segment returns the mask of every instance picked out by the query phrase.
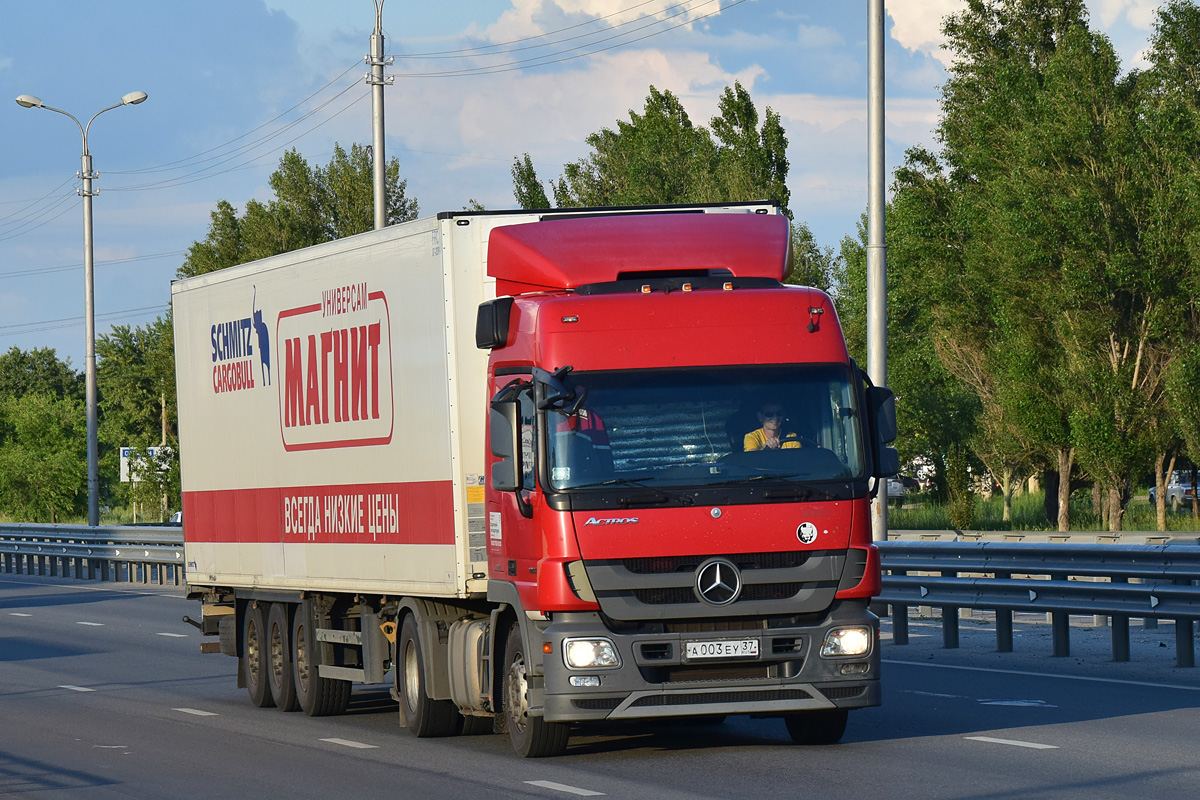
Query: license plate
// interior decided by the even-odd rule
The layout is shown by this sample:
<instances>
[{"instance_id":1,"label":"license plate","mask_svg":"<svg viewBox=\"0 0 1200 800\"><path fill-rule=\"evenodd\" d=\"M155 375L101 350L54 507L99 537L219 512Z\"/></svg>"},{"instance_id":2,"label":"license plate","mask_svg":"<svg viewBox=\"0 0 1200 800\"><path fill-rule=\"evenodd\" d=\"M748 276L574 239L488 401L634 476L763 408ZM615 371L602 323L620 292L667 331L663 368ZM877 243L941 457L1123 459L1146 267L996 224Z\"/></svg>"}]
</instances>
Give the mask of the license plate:
<instances>
[{"instance_id":1,"label":"license plate","mask_svg":"<svg viewBox=\"0 0 1200 800\"><path fill-rule=\"evenodd\" d=\"M758 657L759 653L759 640L755 639L744 640L690 641L685 643L685 657L690 660L695 659L712 659Z\"/></svg>"}]
</instances>

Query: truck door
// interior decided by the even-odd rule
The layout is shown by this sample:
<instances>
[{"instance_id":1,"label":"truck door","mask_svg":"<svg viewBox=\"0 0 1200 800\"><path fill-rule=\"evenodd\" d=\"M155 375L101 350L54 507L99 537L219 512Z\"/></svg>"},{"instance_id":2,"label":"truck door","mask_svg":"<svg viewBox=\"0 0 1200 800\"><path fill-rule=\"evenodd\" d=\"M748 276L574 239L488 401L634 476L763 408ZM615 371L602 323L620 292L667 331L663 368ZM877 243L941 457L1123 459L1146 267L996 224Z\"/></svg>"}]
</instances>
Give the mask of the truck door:
<instances>
[{"instance_id":1,"label":"truck door","mask_svg":"<svg viewBox=\"0 0 1200 800\"><path fill-rule=\"evenodd\" d=\"M489 546L488 545L489 579L515 583L524 601L532 603L536 595L537 565L542 556L542 544L534 516L527 516L534 504L537 493L537 416L528 374L519 376L509 374L495 376L490 394L493 398L516 381L523 381L526 385L518 392L521 463L521 487L515 492L498 492L488 487Z\"/></svg>"}]
</instances>

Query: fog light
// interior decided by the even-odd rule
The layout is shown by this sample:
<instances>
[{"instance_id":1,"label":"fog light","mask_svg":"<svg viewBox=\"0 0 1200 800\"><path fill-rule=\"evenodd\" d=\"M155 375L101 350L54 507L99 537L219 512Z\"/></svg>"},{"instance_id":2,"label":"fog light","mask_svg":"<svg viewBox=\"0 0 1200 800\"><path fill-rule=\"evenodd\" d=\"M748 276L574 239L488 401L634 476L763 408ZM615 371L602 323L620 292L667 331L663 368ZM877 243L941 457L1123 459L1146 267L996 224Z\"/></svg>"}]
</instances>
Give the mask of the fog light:
<instances>
[{"instance_id":1,"label":"fog light","mask_svg":"<svg viewBox=\"0 0 1200 800\"><path fill-rule=\"evenodd\" d=\"M569 679L570 685L574 687L600 687L600 680L599 676L571 676Z\"/></svg>"},{"instance_id":2,"label":"fog light","mask_svg":"<svg viewBox=\"0 0 1200 800\"><path fill-rule=\"evenodd\" d=\"M615 668L620 666L620 660L615 646L609 639L568 639L563 641L563 655L565 664L569 667L575 669Z\"/></svg>"},{"instance_id":3,"label":"fog light","mask_svg":"<svg viewBox=\"0 0 1200 800\"><path fill-rule=\"evenodd\" d=\"M872 643L872 633L870 628L863 626L856 626L832 629L826 634L821 651L822 657L853 656L862 656L870 652Z\"/></svg>"}]
</instances>

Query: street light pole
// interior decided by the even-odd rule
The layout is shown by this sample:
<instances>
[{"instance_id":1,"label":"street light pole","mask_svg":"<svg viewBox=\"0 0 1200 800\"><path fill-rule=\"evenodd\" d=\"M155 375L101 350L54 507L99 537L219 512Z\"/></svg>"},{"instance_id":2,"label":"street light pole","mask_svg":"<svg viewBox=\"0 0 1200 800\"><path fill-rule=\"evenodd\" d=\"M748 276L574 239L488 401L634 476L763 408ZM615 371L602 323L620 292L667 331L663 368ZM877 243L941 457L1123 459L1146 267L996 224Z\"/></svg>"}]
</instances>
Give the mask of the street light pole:
<instances>
[{"instance_id":1,"label":"street light pole","mask_svg":"<svg viewBox=\"0 0 1200 800\"><path fill-rule=\"evenodd\" d=\"M884 0L868 0L868 53L869 57L868 108L868 181L867 310L867 356L869 377L875 386L887 386L887 282L885 212L886 208L884 130L885 107L884 74L885 15ZM872 503L872 538L876 541L886 541L888 527L887 484L885 478Z\"/></svg>"},{"instance_id":2,"label":"street light pole","mask_svg":"<svg viewBox=\"0 0 1200 800\"><path fill-rule=\"evenodd\" d=\"M87 419L88 526L99 526L98 432L95 343L93 231L92 197L99 192L92 189L92 180L98 176L93 172L91 155L88 146L88 132L92 123L102 113L126 105L137 105L148 98L146 92L136 91L125 95L120 102L96 112L85 126L71 113L44 104L41 99L31 95L21 95L15 99L24 108L41 108L68 116L79 128L82 138L81 170L79 174L83 184L78 192L83 199L84 239L86 351L85 366L86 415Z\"/></svg>"},{"instance_id":3,"label":"street light pole","mask_svg":"<svg viewBox=\"0 0 1200 800\"><path fill-rule=\"evenodd\" d=\"M394 77L384 75L384 67L392 64L395 59L384 57L384 41L382 21L382 11L384 0L375 0L376 19L374 31L371 38L371 53L366 57L366 61L371 67L371 72L366 75L366 81L372 88L373 143L372 147L373 165L373 179L374 229L378 230L386 227L386 166L384 137L385 131L384 108L384 86L392 84Z\"/></svg>"}]
</instances>

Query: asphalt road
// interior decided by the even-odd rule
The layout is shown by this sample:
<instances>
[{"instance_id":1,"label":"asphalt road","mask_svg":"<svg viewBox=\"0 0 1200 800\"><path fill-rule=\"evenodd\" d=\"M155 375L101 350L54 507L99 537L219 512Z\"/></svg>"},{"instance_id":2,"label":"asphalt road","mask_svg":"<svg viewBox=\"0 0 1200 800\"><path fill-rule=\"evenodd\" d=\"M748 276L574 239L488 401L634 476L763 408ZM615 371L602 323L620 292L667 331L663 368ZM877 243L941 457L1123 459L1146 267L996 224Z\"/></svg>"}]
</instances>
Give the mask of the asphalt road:
<instances>
[{"instance_id":1,"label":"asphalt road","mask_svg":"<svg viewBox=\"0 0 1200 800\"><path fill-rule=\"evenodd\" d=\"M1137 637L1134 664L1106 663L1103 632L1080 632L1070 659L1052 659L1032 626L1023 627L1017 654L991 654L985 630L965 627L962 651L940 650L936 629L913 626L913 644L900 648L885 642L884 706L852 714L846 738L837 746L803 748L792 745L780 720L731 718L723 724L631 724L577 733L565 757L524 761L513 756L505 736L417 740L398 729L394 703L377 687L357 687L349 714L327 719L253 708L235 684L235 660L199 652L200 635L180 620L198 609L178 591L0 575L0 797L29 798L321 797L326 798L561 798L603 796L617 798L957 798L975 800L1050 798L1188 798L1200 795L1200 670L1176 670L1158 640L1172 642L1170 628Z\"/></svg>"}]
</instances>

